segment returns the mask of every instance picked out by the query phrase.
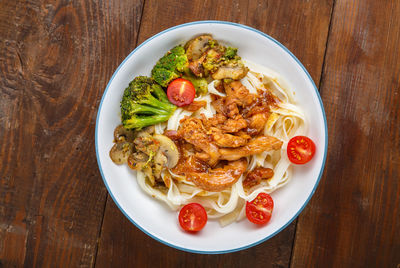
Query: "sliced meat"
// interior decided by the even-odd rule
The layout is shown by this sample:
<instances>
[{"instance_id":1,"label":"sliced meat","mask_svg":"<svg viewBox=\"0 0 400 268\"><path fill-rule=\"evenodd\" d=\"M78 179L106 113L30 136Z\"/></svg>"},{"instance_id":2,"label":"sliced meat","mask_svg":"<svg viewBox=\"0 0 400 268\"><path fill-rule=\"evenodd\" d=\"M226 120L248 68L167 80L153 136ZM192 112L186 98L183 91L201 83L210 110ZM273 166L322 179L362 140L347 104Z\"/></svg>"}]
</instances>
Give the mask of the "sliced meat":
<instances>
[{"instance_id":1,"label":"sliced meat","mask_svg":"<svg viewBox=\"0 0 400 268\"><path fill-rule=\"evenodd\" d=\"M240 131L235 134L236 135L245 139L248 141L251 139L251 136L247 134L247 133L243 131Z\"/></svg>"},{"instance_id":2,"label":"sliced meat","mask_svg":"<svg viewBox=\"0 0 400 268\"><path fill-rule=\"evenodd\" d=\"M267 91L263 91L259 90L258 95L256 99L251 105L247 106L242 110L242 114L244 118L248 118L255 114L260 113L269 113L270 111L270 106L275 106L279 101L271 92Z\"/></svg>"},{"instance_id":3,"label":"sliced meat","mask_svg":"<svg viewBox=\"0 0 400 268\"><path fill-rule=\"evenodd\" d=\"M214 192L218 192L223 190L233 185L245 171L247 167L247 159L241 159L239 160L230 162L221 168L217 168L213 169L209 168L207 170L200 172L186 169L183 174L197 186L202 189L208 191ZM197 168L201 167L198 164Z\"/></svg>"},{"instance_id":4,"label":"sliced meat","mask_svg":"<svg viewBox=\"0 0 400 268\"><path fill-rule=\"evenodd\" d=\"M225 113L225 104L224 102L225 98L219 98L215 99L215 100L211 102L212 107L215 109L217 114L219 114L224 115Z\"/></svg>"},{"instance_id":5,"label":"sliced meat","mask_svg":"<svg viewBox=\"0 0 400 268\"><path fill-rule=\"evenodd\" d=\"M256 97L256 95L250 93L248 89L239 81L233 81L229 84L225 83L224 85L225 91L227 95L227 98L231 98L235 99L236 103L242 106L247 106L251 104L255 101Z\"/></svg>"},{"instance_id":6,"label":"sliced meat","mask_svg":"<svg viewBox=\"0 0 400 268\"><path fill-rule=\"evenodd\" d=\"M183 109L191 112L194 112L207 105L207 102L205 101L194 101L190 104L182 107Z\"/></svg>"},{"instance_id":7,"label":"sliced meat","mask_svg":"<svg viewBox=\"0 0 400 268\"><path fill-rule=\"evenodd\" d=\"M172 170L175 174L182 175L184 175L188 173L194 173L192 172L200 173L207 172L210 167L209 165L208 165L203 161L192 155L193 156L184 157L180 159L178 163Z\"/></svg>"},{"instance_id":8,"label":"sliced meat","mask_svg":"<svg viewBox=\"0 0 400 268\"><path fill-rule=\"evenodd\" d=\"M249 118L248 122L249 122L246 132L253 136L256 135L257 135L263 130L268 119L269 115L265 113L258 113Z\"/></svg>"},{"instance_id":9,"label":"sliced meat","mask_svg":"<svg viewBox=\"0 0 400 268\"><path fill-rule=\"evenodd\" d=\"M247 121L240 116L241 115L237 115L235 118L227 118L221 114L217 114L212 117L207 119L205 116L202 116L202 120L204 125L207 129L211 129L209 128L214 127L218 128L224 132L229 133L234 133L239 131L247 127Z\"/></svg>"},{"instance_id":10,"label":"sliced meat","mask_svg":"<svg viewBox=\"0 0 400 268\"><path fill-rule=\"evenodd\" d=\"M236 118L232 119L227 119L223 124L218 127L224 131L230 133L234 133L239 131L247 127L247 123L245 119L241 118L241 117L239 114Z\"/></svg>"},{"instance_id":11,"label":"sliced meat","mask_svg":"<svg viewBox=\"0 0 400 268\"><path fill-rule=\"evenodd\" d=\"M212 117L207 119L203 114L201 115L202 117L203 124L205 125L207 129L211 127L215 127L219 125L224 123L227 119L225 116L219 113L217 113Z\"/></svg>"},{"instance_id":12,"label":"sliced meat","mask_svg":"<svg viewBox=\"0 0 400 268\"><path fill-rule=\"evenodd\" d=\"M227 98L226 96L224 103L225 107L224 108L224 112L228 117L233 118L239 115L239 111L238 104L240 104L240 101L235 97L228 96Z\"/></svg>"},{"instance_id":13,"label":"sliced meat","mask_svg":"<svg viewBox=\"0 0 400 268\"><path fill-rule=\"evenodd\" d=\"M164 130L164 135L168 137L172 140L175 141L177 141L182 138L179 136L177 131L175 130L166 130L165 132Z\"/></svg>"},{"instance_id":14,"label":"sliced meat","mask_svg":"<svg viewBox=\"0 0 400 268\"><path fill-rule=\"evenodd\" d=\"M243 186L246 188L250 188L256 185L257 185L263 180L269 179L273 177L274 173L272 169L268 168L261 167L257 167L248 173L244 181L243 182Z\"/></svg>"},{"instance_id":15,"label":"sliced meat","mask_svg":"<svg viewBox=\"0 0 400 268\"><path fill-rule=\"evenodd\" d=\"M243 146L247 143L247 139L237 136L230 134L223 133L220 129L216 128L211 128L211 134L216 145L223 147L234 148L238 147Z\"/></svg>"},{"instance_id":16,"label":"sliced meat","mask_svg":"<svg viewBox=\"0 0 400 268\"><path fill-rule=\"evenodd\" d=\"M219 150L220 155L220 159L225 160L233 161L253 154L257 154L265 151L276 150L280 149L283 143L283 142L276 138L271 136L260 136L250 141L247 145L242 147L231 149L223 148Z\"/></svg>"},{"instance_id":17,"label":"sliced meat","mask_svg":"<svg viewBox=\"0 0 400 268\"><path fill-rule=\"evenodd\" d=\"M210 156L206 153L203 152L199 152L195 154L195 157L204 162L208 163L209 159L210 161Z\"/></svg>"},{"instance_id":18,"label":"sliced meat","mask_svg":"<svg viewBox=\"0 0 400 268\"><path fill-rule=\"evenodd\" d=\"M201 119L191 117L187 117L181 120L181 125L178 131L178 135L182 137L185 141L191 144L207 153L210 157L209 163L212 165L216 164L218 160L220 155L218 151L218 147L212 143L211 137L207 136L207 131L203 124Z\"/></svg>"}]
</instances>

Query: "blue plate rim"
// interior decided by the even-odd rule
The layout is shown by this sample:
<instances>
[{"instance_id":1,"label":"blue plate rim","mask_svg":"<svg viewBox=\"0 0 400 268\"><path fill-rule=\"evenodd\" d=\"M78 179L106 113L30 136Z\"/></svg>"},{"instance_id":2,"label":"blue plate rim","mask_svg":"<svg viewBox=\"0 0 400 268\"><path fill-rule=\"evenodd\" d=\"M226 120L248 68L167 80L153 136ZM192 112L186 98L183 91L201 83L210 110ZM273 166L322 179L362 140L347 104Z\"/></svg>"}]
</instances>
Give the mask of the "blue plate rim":
<instances>
[{"instance_id":1,"label":"blue plate rim","mask_svg":"<svg viewBox=\"0 0 400 268\"><path fill-rule=\"evenodd\" d=\"M102 96L99 106L96 119L95 136L95 141L96 157L101 175L108 192L117 206L124 215L126 217L138 228L143 232L155 240L173 248L191 253L206 254L222 254L235 252L250 248L268 240L286 228L304 209L314 194L322 176L324 169L326 160L328 143L328 136L327 121L322 100L318 90L311 76L303 65L292 52L279 42L270 36L261 31L246 25L227 21L211 20L204 20L202 21L195 21L177 25L162 31L154 35L146 40L134 49L122 62L115 71L110 79ZM149 233L138 224L123 210L110 190L104 175L100 161L98 149L98 125L100 113L104 99L111 83L119 70L130 57L134 55L134 53L144 45L156 37L173 30L176 29L192 25L197 25L200 24L224 24L238 27L253 31L274 42L289 54L303 70L311 82L318 97L323 115L325 131L325 143L323 160L318 178L308 198L303 205L291 219L286 224L270 235L249 245L233 249L217 251L205 251L189 249L177 246L163 240Z\"/></svg>"}]
</instances>

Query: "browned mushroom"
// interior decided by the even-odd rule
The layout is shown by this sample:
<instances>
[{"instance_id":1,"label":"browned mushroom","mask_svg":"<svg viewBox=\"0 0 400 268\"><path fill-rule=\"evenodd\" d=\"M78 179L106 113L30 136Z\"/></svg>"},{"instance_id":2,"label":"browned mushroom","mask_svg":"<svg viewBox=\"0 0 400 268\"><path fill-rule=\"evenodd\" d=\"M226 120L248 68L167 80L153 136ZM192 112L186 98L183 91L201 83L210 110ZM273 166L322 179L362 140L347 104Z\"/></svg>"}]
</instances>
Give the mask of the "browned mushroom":
<instances>
[{"instance_id":1,"label":"browned mushroom","mask_svg":"<svg viewBox=\"0 0 400 268\"><path fill-rule=\"evenodd\" d=\"M114 144L109 153L109 155L113 162L117 164L122 164L126 163L130 154L132 153L133 149L133 144L125 141L124 141Z\"/></svg>"},{"instance_id":2,"label":"browned mushroom","mask_svg":"<svg viewBox=\"0 0 400 268\"><path fill-rule=\"evenodd\" d=\"M160 152L165 156L167 161L165 162L164 163L165 159L160 156L159 157L160 163L168 168L172 168L175 167L178 162L179 158L179 152L177 147L173 141L171 139L164 135L157 134L152 137L159 142L159 151L157 152ZM155 161L156 163L156 158Z\"/></svg>"},{"instance_id":3,"label":"browned mushroom","mask_svg":"<svg viewBox=\"0 0 400 268\"><path fill-rule=\"evenodd\" d=\"M203 54L203 53L209 49L209 41L213 40L212 36L208 34L204 34L196 37L188 41L185 46L187 56L189 61L194 61L199 59Z\"/></svg>"},{"instance_id":4,"label":"browned mushroom","mask_svg":"<svg viewBox=\"0 0 400 268\"><path fill-rule=\"evenodd\" d=\"M125 141L132 142L135 137L135 133L133 130L129 130L124 127L123 125L120 125L116 127L114 131L114 141L117 142Z\"/></svg>"},{"instance_id":5,"label":"browned mushroom","mask_svg":"<svg viewBox=\"0 0 400 268\"><path fill-rule=\"evenodd\" d=\"M221 66L212 74L212 78L217 80L230 78L231 79L235 80L239 80L245 77L249 69L239 62L233 62L235 63L230 63L226 65Z\"/></svg>"}]
</instances>

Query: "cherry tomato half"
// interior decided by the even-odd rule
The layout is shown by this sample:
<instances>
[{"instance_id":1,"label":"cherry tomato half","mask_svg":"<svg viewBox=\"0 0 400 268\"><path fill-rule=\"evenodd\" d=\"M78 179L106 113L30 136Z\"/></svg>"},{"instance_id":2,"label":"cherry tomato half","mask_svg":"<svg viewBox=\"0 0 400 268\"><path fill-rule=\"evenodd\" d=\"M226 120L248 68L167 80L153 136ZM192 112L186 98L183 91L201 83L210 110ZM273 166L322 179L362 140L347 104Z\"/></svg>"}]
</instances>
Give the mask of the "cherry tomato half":
<instances>
[{"instance_id":1,"label":"cherry tomato half","mask_svg":"<svg viewBox=\"0 0 400 268\"><path fill-rule=\"evenodd\" d=\"M294 136L288 143L287 150L287 154L290 161L295 164L304 164L310 161L314 155L315 153L316 147L313 141L309 138L305 136Z\"/></svg>"},{"instance_id":2,"label":"cherry tomato half","mask_svg":"<svg viewBox=\"0 0 400 268\"><path fill-rule=\"evenodd\" d=\"M180 78L173 80L168 86L167 91L167 95L170 102L178 106L184 106L189 104L193 102L195 95L195 88L192 83L188 80Z\"/></svg>"},{"instance_id":3,"label":"cherry tomato half","mask_svg":"<svg viewBox=\"0 0 400 268\"><path fill-rule=\"evenodd\" d=\"M255 199L250 202L246 202L246 215L249 221L256 224L265 224L269 222L271 217L274 205L273 199L272 198L269 194L265 193L259 193Z\"/></svg>"},{"instance_id":4,"label":"cherry tomato half","mask_svg":"<svg viewBox=\"0 0 400 268\"><path fill-rule=\"evenodd\" d=\"M206 225L207 219L207 214L203 206L197 203L190 203L186 205L180 210L179 217L179 222L182 228L186 231L195 232L199 231Z\"/></svg>"}]
</instances>

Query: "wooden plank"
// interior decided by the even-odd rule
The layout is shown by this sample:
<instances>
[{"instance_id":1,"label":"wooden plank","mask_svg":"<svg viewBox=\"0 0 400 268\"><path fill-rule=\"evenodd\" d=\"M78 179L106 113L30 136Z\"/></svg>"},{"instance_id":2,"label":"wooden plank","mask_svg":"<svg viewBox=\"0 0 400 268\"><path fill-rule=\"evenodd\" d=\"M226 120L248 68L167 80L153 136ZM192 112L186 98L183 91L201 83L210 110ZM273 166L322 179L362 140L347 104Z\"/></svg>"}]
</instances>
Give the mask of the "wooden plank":
<instances>
[{"instance_id":1,"label":"wooden plank","mask_svg":"<svg viewBox=\"0 0 400 268\"><path fill-rule=\"evenodd\" d=\"M142 6L142 1L109 2L85 1L0 1L0 141L2 145L0 149L0 266L11 267L17 266L36 267L85 267L93 265L97 248L97 239L100 229L107 194L98 171L94 147L94 129L98 104L109 77L128 52L135 47Z\"/></svg>"},{"instance_id":2,"label":"wooden plank","mask_svg":"<svg viewBox=\"0 0 400 268\"><path fill-rule=\"evenodd\" d=\"M329 132L329 152L324 176L316 193L308 208L299 218L292 267L399 267L400 261L400 181L400 60L400 1L351 1L337 0L335 6L322 83L322 96L326 110Z\"/></svg>"},{"instance_id":3,"label":"wooden plank","mask_svg":"<svg viewBox=\"0 0 400 268\"><path fill-rule=\"evenodd\" d=\"M298 56L309 69L318 85L325 48L331 9L331 3L316 1L286 3L274 1L213 1L203 1L199 0L187 1L158 1L152 0L145 3L139 38L139 43L151 36L169 27L190 21L210 19L225 20L242 23L260 29L281 41ZM172 267L198 266L202 267L213 266L251 266L255 265L287 267L289 263L295 227L295 223L267 242L255 247L236 254L202 256L179 251L163 245L147 236L130 223L121 213L110 198L108 198L96 265L100 267L119 267L124 266L151 267L155 266Z\"/></svg>"}]
</instances>

